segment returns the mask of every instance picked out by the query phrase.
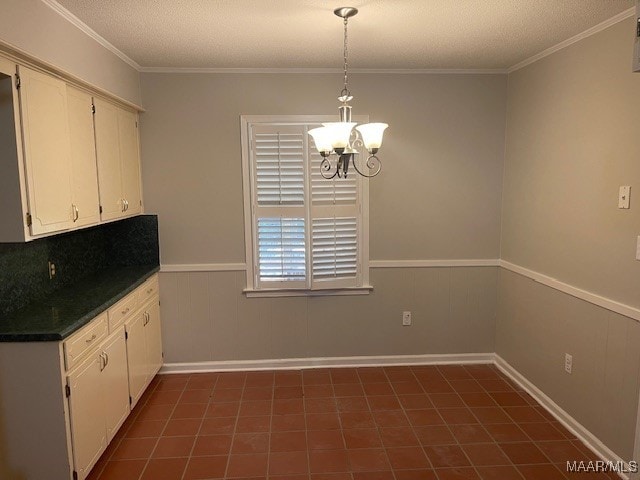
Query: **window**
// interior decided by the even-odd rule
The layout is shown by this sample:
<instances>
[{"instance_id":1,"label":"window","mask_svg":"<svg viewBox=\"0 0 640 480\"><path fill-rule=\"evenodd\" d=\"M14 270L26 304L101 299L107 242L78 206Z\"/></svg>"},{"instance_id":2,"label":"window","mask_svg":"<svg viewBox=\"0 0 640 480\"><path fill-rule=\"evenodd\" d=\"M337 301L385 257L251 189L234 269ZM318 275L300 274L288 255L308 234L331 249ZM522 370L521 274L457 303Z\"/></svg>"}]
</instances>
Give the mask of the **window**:
<instances>
[{"instance_id":1,"label":"window","mask_svg":"<svg viewBox=\"0 0 640 480\"><path fill-rule=\"evenodd\" d=\"M347 178L326 179L321 176L320 165L322 158L317 152L307 131L334 117L289 116L285 117L261 116L243 116L241 120L245 215L245 231L247 262L247 292L288 292L294 294L345 291L365 293L370 289L368 275L368 181L352 170ZM366 117L355 120L365 123Z\"/></svg>"}]
</instances>

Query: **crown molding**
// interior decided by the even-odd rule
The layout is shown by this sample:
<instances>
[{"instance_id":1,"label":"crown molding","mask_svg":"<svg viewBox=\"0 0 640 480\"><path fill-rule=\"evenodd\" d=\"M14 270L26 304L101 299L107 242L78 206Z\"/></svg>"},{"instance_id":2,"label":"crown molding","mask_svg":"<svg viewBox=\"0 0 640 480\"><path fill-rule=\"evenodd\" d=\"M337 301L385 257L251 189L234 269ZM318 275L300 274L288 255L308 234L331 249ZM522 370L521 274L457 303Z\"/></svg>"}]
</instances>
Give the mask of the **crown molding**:
<instances>
[{"instance_id":1,"label":"crown molding","mask_svg":"<svg viewBox=\"0 0 640 480\"><path fill-rule=\"evenodd\" d=\"M40 0L46 5L59 15L79 29L102 46L139 72L141 70L141 66L136 62L100 35L72 13L55 0Z\"/></svg>"},{"instance_id":2,"label":"crown molding","mask_svg":"<svg viewBox=\"0 0 640 480\"><path fill-rule=\"evenodd\" d=\"M343 73L343 70L339 68L213 68L173 67L141 67L139 71L143 73L186 74L328 74ZM350 68L350 74L401 74L405 75L426 74L433 74L482 75L503 75L508 73L506 69L398 69Z\"/></svg>"},{"instance_id":3,"label":"crown molding","mask_svg":"<svg viewBox=\"0 0 640 480\"><path fill-rule=\"evenodd\" d=\"M602 31L609 27L635 15L636 7L632 7L580 33L574 36L540 52L506 69L506 72L509 74L527 66L575 43Z\"/></svg>"}]
</instances>

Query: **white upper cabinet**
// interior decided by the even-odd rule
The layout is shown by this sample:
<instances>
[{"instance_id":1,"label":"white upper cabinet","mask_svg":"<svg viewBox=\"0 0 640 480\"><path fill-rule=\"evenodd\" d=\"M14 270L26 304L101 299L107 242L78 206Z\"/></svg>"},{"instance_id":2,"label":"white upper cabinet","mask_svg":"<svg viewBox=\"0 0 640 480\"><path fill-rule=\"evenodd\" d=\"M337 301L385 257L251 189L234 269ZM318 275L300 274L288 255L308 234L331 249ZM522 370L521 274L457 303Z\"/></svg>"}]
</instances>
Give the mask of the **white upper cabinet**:
<instances>
[{"instance_id":1,"label":"white upper cabinet","mask_svg":"<svg viewBox=\"0 0 640 480\"><path fill-rule=\"evenodd\" d=\"M137 120L137 114L100 99L94 99L95 116L96 145L100 198L100 204L102 208L102 220L110 220L140 213L142 209L141 204L140 169Z\"/></svg>"},{"instance_id":2,"label":"white upper cabinet","mask_svg":"<svg viewBox=\"0 0 640 480\"><path fill-rule=\"evenodd\" d=\"M18 70L20 77L20 101L27 186L27 190L32 224L31 233L36 235L68 229L73 226L73 210L71 178L71 153L69 129L67 113L67 88L65 83L48 75L20 66Z\"/></svg>"},{"instance_id":3,"label":"white upper cabinet","mask_svg":"<svg viewBox=\"0 0 640 480\"><path fill-rule=\"evenodd\" d=\"M56 76L18 64L14 61L0 56L0 226L0 242L24 242L63 231L71 230L142 213L142 200L137 112L106 100L94 97L87 91L75 87Z\"/></svg>"},{"instance_id":4,"label":"white upper cabinet","mask_svg":"<svg viewBox=\"0 0 640 480\"><path fill-rule=\"evenodd\" d=\"M72 218L74 226L79 227L99 223L100 219L98 184L93 117L93 105L91 95L75 88L67 86L68 124L69 124L72 170Z\"/></svg>"}]
</instances>

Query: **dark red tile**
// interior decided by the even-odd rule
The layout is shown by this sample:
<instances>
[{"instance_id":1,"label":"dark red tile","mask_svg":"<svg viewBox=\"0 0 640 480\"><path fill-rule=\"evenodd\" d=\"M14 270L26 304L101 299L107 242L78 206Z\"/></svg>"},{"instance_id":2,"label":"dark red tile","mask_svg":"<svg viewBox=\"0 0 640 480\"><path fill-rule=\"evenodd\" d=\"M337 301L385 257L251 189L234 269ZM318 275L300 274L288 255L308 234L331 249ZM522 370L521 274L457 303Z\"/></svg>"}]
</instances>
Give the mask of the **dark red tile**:
<instances>
[{"instance_id":1,"label":"dark red tile","mask_svg":"<svg viewBox=\"0 0 640 480\"><path fill-rule=\"evenodd\" d=\"M390 410L399 410L402 408L396 396L394 395L383 395L379 396L371 396L367 397L368 404L371 411Z\"/></svg>"},{"instance_id":2,"label":"dark red tile","mask_svg":"<svg viewBox=\"0 0 640 480\"><path fill-rule=\"evenodd\" d=\"M372 412L373 417L375 422L377 426L382 427L391 427L408 426L409 422L408 418L402 410L391 410L387 411L378 411ZM407 412L420 412L420 410L415 410Z\"/></svg>"},{"instance_id":3,"label":"dark red tile","mask_svg":"<svg viewBox=\"0 0 640 480\"><path fill-rule=\"evenodd\" d=\"M528 464L537 464L548 463L549 461L542 451L532 442L520 442L516 443L500 443L499 446L515 465Z\"/></svg>"},{"instance_id":4,"label":"dark red tile","mask_svg":"<svg viewBox=\"0 0 640 480\"><path fill-rule=\"evenodd\" d=\"M445 425L434 425L436 426L415 427L414 430L420 442L423 446L428 445L437 445L456 444L456 441L449 428Z\"/></svg>"},{"instance_id":5,"label":"dark red tile","mask_svg":"<svg viewBox=\"0 0 640 480\"><path fill-rule=\"evenodd\" d=\"M300 398L304 397L303 396L303 388L300 386L276 386L274 392L274 399Z\"/></svg>"},{"instance_id":6,"label":"dark red tile","mask_svg":"<svg viewBox=\"0 0 640 480\"><path fill-rule=\"evenodd\" d=\"M460 393L469 392L481 392L485 391L479 382L474 379L463 379L459 380L450 380L449 382L455 391Z\"/></svg>"},{"instance_id":7,"label":"dark red tile","mask_svg":"<svg viewBox=\"0 0 640 480\"><path fill-rule=\"evenodd\" d=\"M470 463L460 446L454 445L434 445L432 446L424 446L424 450L427 456L434 468L455 467L466 466L470 465Z\"/></svg>"},{"instance_id":8,"label":"dark red tile","mask_svg":"<svg viewBox=\"0 0 640 480\"><path fill-rule=\"evenodd\" d=\"M460 396L456 393L439 393L437 394L430 394L429 397L435 408L465 407L465 405Z\"/></svg>"},{"instance_id":9,"label":"dark red tile","mask_svg":"<svg viewBox=\"0 0 640 480\"><path fill-rule=\"evenodd\" d=\"M154 458L183 457L187 457L191 455L192 448L195 442L196 438L195 436L182 436L178 437L161 437L158 442L152 456Z\"/></svg>"},{"instance_id":10,"label":"dark red tile","mask_svg":"<svg viewBox=\"0 0 640 480\"><path fill-rule=\"evenodd\" d=\"M231 450L231 454L242 454L265 453L269 450L269 433L236 433L233 439Z\"/></svg>"},{"instance_id":11,"label":"dark red tile","mask_svg":"<svg viewBox=\"0 0 640 480\"><path fill-rule=\"evenodd\" d=\"M521 423L520 428L534 441L541 441L564 440L565 436L559 431L549 422L544 422L542 423Z\"/></svg>"},{"instance_id":12,"label":"dark red tile","mask_svg":"<svg viewBox=\"0 0 640 480\"><path fill-rule=\"evenodd\" d=\"M488 392L510 392L514 391L513 387L503 380L499 378L489 378L485 379L481 379L477 380L484 390Z\"/></svg>"},{"instance_id":13,"label":"dark red tile","mask_svg":"<svg viewBox=\"0 0 640 480\"><path fill-rule=\"evenodd\" d=\"M307 450L307 437L306 432L302 431L297 432L275 432L271 433L270 442L270 452L282 452L305 451ZM308 448L312 448L310 444Z\"/></svg>"},{"instance_id":14,"label":"dark red tile","mask_svg":"<svg viewBox=\"0 0 640 480\"><path fill-rule=\"evenodd\" d=\"M254 416L252 417L238 417L235 429L236 433L253 433L268 432L270 428L271 420L272 416Z\"/></svg>"},{"instance_id":15,"label":"dark red tile","mask_svg":"<svg viewBox=\"0 0 640 480\"><path fill-rule=\"evenodd\" d=\"M381 439L377 429L352 429L350 430L343 430L342 433L344 437L345 444L347 449L366 448L377 448L382 447Z\"/></svg>"},{"instance_id":16,"label":"dark red tile","mask_svg":"<svg viewBox=\"0 0 640 480\"><path fill-rule=\"evenodd\" d=\"M496 442L510 442L527 441L528 439L527 435L522 430L519 426L513 423L508 424L493 424L485 425L485 428L491 436Z\"/></svg>"},{"instance_id":17,"label":"dark red tile","mask_svg":"<svg viewBox=\"0 0 640 480\"><path fill-rule=\"evenodd\" d=\"M542 422L546 421L544 417L533 407L529 406L517 406L515 407L503 407L504 411L516 422L521 423L531 423Z\"/></svg>"},{"instance_id":18,"label":"dark red tile","mask_svg":"<svg viewBox=\"0 0 640 480\"><path fill-rule=\"evenodd\" d=\"M408 427L384 427L379 429L380 436L383 444L386 448L395 447L416 446L420 444L412 428Z\"/></svg>"},{"instance_id":19,"label":"dark red tile","mask_svg":"<svg viewBox=\"0 0 640 480\"><path fill-rule=\"evenodd\" d=\"M167 420L156 421L158 420L150 420L148 421L135 421L127 431L125 436L131 438L156 437L160 435L167 424Z\"/></svg>"},{"instance_id":20,"label":"dark red tile","mask_svg":"<svg viewBox=\"0 0 640 480\"><path fill-rule=\"evenodd\" d=\"M527 406L530 404L517 392L511 391L513 392L494 392L490 394L497 404L501 406Z\"/></svg>"},{"instance_id":21,"label":"dark red tile","mask_svg":"<svg viewBox=\"0 0 640 480\"><path fill-rule=\"evenodd\" d=\"M242 389L215 389L212 394L211 401L218 402L237 402L241 399L242 395Z\"/></svg>"},{"instance_id":22,"label":"dark red tile","mask_svg":"<svg viewBox=\"0 0 640 480\"><path fill-rule=\"evenodd\" d=\"M366 399L363 397L341 397L336 399L337 408L339 412L357 412L361 411L368 412L369 410L369 406Z\"/></svg>"},{"instance_id":23,"label":"dark red tile","mask_svg":"<svg viewBox=\"0 0 640 480\"><path fill-rule=\"evenodd\" d=\"M339 449L341 450L345 448L345 444L341 430L316 430L306 432L308 445L309 450L322 450Z\"/></svg>"},{"instance_id":24,"label":"dark red tile","mask_svg":"<svg viewBox=\"0 0 640 480\"><path fill-rule=\"evenodd\" d=\"M430 468L431 466L422 448L418 447L393 447L386 450L389 461L394 470L402 470L417 469Z\"/></svg>"},{"instance_id":25,"label":"dark red tile","mask_svg":"<svg viewBox=\"0 0 640 480\"><path fill-rule=\"evenodd\" d=\"M229 477L251 477L266 476L267 472L268 458L268 454L247 454L243 455L230 455L226 476Z\"/></svg>"},{"instance_id":26,"label":"dark red tile","mask_svg":"<svg viewBox=\"0 0 640 480\"><path fill-rule=\"evenodd\" d=\"M439 365L437 368L443 376L448 380L470 379L473 378L463 365Z\"/></svg>"},{"instance_id":27,"label":"dark red tile","mask_svg":"<svg viewBox=\"0 0 640 480\"><path fill-rule=\"evenodd\" d=\"M275 452L270 454L269 459L269 475L284 475L308 473L309 469L307 452L300 451L298 452Z\"/></svg>"},{"instance_id":28,"label":"dark red tile","mask_svg":"<svg viewBox=\"0 0 640 480\"><path fill-rule=\"evenodd\" d=\"M189 459L184 476L184 480L195 480L224 478L228 457L226 456L203 456L201 457L193 457Z\"/></svg>"},{"instance_id":29,"label":"dark red tile","mask_svg":"<svg viewBox=\"0 0 640 480\"><path fill-rule=\"evenodd\" d=\"M272 403L270 400L248 401L243 400L240 405L239 414L241 417L262 416L267 415L271 415L272 407Z\"/></svg>"},{"instance_id":30,"label":"dark red tile","mask_svg":"<svg viewBox=\"0 0 640 480\"><path fill-rule=\"evenodd\" d=\"M327 385L305 385L303 390L304 392L304 397L308 399L311 398L333 398L334 396L333 386L331 384Z\"/></svg>"},{"instance_id":31,"label":"dark red tile","mask_svg":"<svg viewBox=\"0 0 640 480\"><path fill-rule=\"evenodd\" d=\"M245 389L255 387L272 387L274 384L274 372L249 372L246 376L245 385Z\"/></svg>"},{"instance_id":32,"label":"dark red tile","mask_svg":"<svg viewBox=\"0 0 640 480\"><path fill-rule=\"evenodd\" d=\"M273 401L273 415L296 414L300 414L304 413L304 404L303 399L280 399Z\"/></svg>"},{"instance_id":33,"label":"dark red tile","mask_svg":"<svg viewBox=\"0 0 640 480\"><path fill-rule=\"evenodd\" d=\"M352 472L363 471L385 471L390 469L390 465L384 449L355 449L353 450L348 450L348 457Z\"/></svg>"},{"instance_id":34,"label":"dark red tile","mask_svg":"<svg viewBox=\"0 0 640 480\"><path fill-rule=\"evenodd\" d=\"M385 373L383 368L379 367L366 367L364 368L358 368L357 371L358 374L362 383L367 383L388 382L388 379Z\"/></svg>"},{"instance_id":35,"label":"dark red tile","mask_svg":"<svg viewBox=\"0 0 640 480\"><path fill-rule=\"evenodd\" d=\"M250 388L245 388L242 397L242 401L256 401L273 400L273 387L248 387Z\"/></svg>"},{"instance_id":36,"label":"dark red tile","mask_svg":"<svg viewBox=\"0 0 640 480\"><path fill-rule=\"evenodd\" d=\"M476 469L480 476L482 480L524 480L522 476L514 466L486 466L484 467L480 466L476 466Z\"/></svg>"},{"instance_id":37,"label":"dark red tile","mask_svg":"<svg viewBox=\"0 0 640 480\"><path fill-rule=\"evenodd\" d=\"M443 420L436 409L425 409L423 410L410 410L406 412L410 422L414 427L421 426L444 424Z\"/></svg>"},{"instance_id":38,"label":"dark red tile","mask_svg":"<svg viewBox=\"0 0 640 480\"><path fill-rule=\"evenodd\" d=\"M309 464L311 473L345 472L349 472L349 464L346 450L318 450L309 452Z\"/></svg>"},{"instance_id":39,"label":"dark red tile","mask_svg":"<svg viewBox=\"0 0 640 480\"><path fill-rule=\"evenodd\" d=\"M180 398L178 403L182 404L185 403L208 403L210 400L212 394L212 390L185 390L182 394Z\"/></svg>"},{"instance_id":40,"label":"dark red tile","mask_svg":"<svg viewBox=\"0 0 640 480\"><path fill-rule=\"evenodd\" d=\"M478 424L470 424L466 425L449 425L449 429L459 444L463 444L482 443L493 442L493 439L482 425Z\"/></svg>"},{"instance_id":41,"label":"dark red tile","mask_svg":"<svg viewBox=\"0 0 640 480\"><path fill-rule=\"evenodd\" d=\"M334 413L338 411L336 404L336 400L333 398L307 398L304 400L305 406L305 413Z\"/></svg>"},{"instance_id":42,"label":"dark red tile","mask_svg":"<svg viewBox=\"0 0 640 480\"><path fill-rule=\"evenodd\" d=\"M418 469L414 470L399 470L394 472L396 480L437 480L436 474L434 470L428 469Z\"/></svg>"},{"instance_id":43,"label":"dark red tile","mask_svg":"<svg viewBox=\"0 0 640 480\"><path fill-rule=\"evenodd\" d=\"M140 480L181 480L187 464L188 458L163 458L159 459L150 459Z\"/></svg>"},{"instance_id":44,"label":"dark red tile","mask_svg":"<svg viewBox=\"0 0 640 480\"><path fill-rule=\"evenodd\" d=\"M145 405L136 418L136 421L158 421L167 420L170 416L174 409L174 405Z\"/></svg>"},{"instance_id":45,"label":"dark red tile","mask_svg":"<svg viewBox=\"0 0 640 480\"><path fill-rule=\"evenodd\" d=\"M279 371L275 373L275 383L276 387L298 387L302 385L302 373L299 371Z\"/></svg>"},{"instance_id":46,"label":"dark red tile","mask_svg":"<svg viewBox=\"0 0 640 480\"><path fill-rule=\"evenodd\" d=\"M196 437L196 439L192 454L194 456L202 456L225 455L229 454L232 441L232 435L206 435Z\"/></svg>"},{"instance_id":47,"label":"dark red tile","mask_svg":"<svg viewBox=\"0 0 640 480\"><path fill-rule=\"evenodd\" d=\"M305 370L303 373L303 385L331 385L331 377L328 371Z\"/></svg>"},{"instance_id":48,"label":"dark red tile","mask_svg":"<svg viewBox=\"0 0 640 480\"><path fill-rule=\"evenodd\" d=\"M282 415L273 415L271 418L271 429L273 432L286 431L298 431L305 430L305 416L301 414L286 414Z\"/></svg>"},{"instance_id":49,"label":"dark red tile","mask_svg":"<svg viewBox=\"0 0 640 480\"><path fill-rule=\"evenodd\" d=\"M476 423L476 418L468 408L441 408L437 411L446 424L469 424Z\"/></svg>"},{"instance_id":50,"label":"dark red tile","mask_svg":"<svg viewBox=\"0 0 640 480\"><path fill-rule=\"evenodd\" d=\"M333 384L334 393L336 397L345 397L364 396L364 391L362 385L358 383L353 383L349 384Z\"/></svg>"},{"instance_id":51,"label":"dark red tile","mask_svg":"<svg viewBox=\"0 0 640 480\"><path fill-rule=\"evenodd\" d=\"M222 389L240 389L244 387L245 381L247 377L247 374L243 372L232 372L230 373L223 373L219 374L218 379L215 385L215 390Z\"/></svg>"},{"instance_id":52,"label":"dark red tile","mask_svg":"<svg viewBox=\"0 0 640 480\"><path fill-rule=\"evenodd\" d=\"M442 393L455 393L452 386L445 380L424 380L418 379L425 392L429 394Z\"/></svg>"},{"instance_id":53,"label":"dark red tile","mask_svg":"<svg viewBox=\"0 0 640 480\"><path fill-rule=\"evenodd\" d=\"M394 391L389 383L385 382L386 383L366 383L362 386L365 392L365 395L369 396L388 395L394 395Z\"/></svg>"},{"instance_id":54,"label":"dark red tile","mask_svg":"<svg viewBox=\"0 0 640 480\"><path fill-rule=\"evenodd\" d=\"M471 444L462 446L463 450L474 466L512 465L510 461L496 443L488 443L486 444Z\"/></svg>"},{"instance_id":55,"label":"dark red tile","mask_svg":"<svg viewBox=\"0 0 640 480\"><path fill-rule=\"evenodd\" d=\"M487 407L473 408L472 406L471 410L481 424L501 424L513 422L513 421L506 413L502 408L498 407Z\"/></svg>"},{"instance_id":56,"label":"dark red tile","mask_svg":"<svg viewBox=\"0 0 640 480\"><path fill-rule=\"evenodd\" d=\"M178 390L168 390L166 391L158 391L153 393L149 399L148 403L151 405L172 404L173 405L177 404L182 392Z\"/></svg>"},{"instance_id":57,"label":"dark red tile","mask_svg":"<svg viewBox=\"0 0 640 480\"><path fill-rule=\"evenodd\" d=\"M331 369L330 373L332 380L332 384L353 384L351 383L360 384L360 379L357 373L356 369L346 368L340 369Z\"/></svg>"},{"instance_id":58,"label":"dark red tile","mask_svg":"<svg viewBox=\"0 0 640 480\"><path fill-rule=\"evenodd\" d=\"M398 395L398 398L403 408L407 410L416 409L421 409L434 408L434 405L426 394L410 394L406 395Z\"/></svg>"},{"instance_id":59,"label":"dark red tile","mask_svg":"<svg viewBox=\"0 0 640 480\"><path fill-rule=\"evenodd\" d=\"M403 381L393 382L392 385L393 389L397 395L410 394L423 394L424 390L417 380L413 380L409 381Z\"/></svg>"},{"instance_id":60,"label":"dark red tile","mask_svg":"<svg viewBox=\"0 0 640 480\"><path fill-rule=\"evenodd\" d=\"M155 436L150 438L124 438L118 445L110 459L112 460L147 459L151 454L158 440Z\"/></svg>"},{"instance_id":61,"label":"dark red tile","mask_svg":"<svg viewBox=\"0 0 640 480\"><path fill-rule=\"evenodd\" d=\"M378 471L374 472L352 472L353 480L396 480L396 478L391 471Z\"/></svg>"},{"instance_id":62,"label":"dark red tile","mask_svg":"<svg viewBox=\"0 0 640 480\"><path fill-rule=\"evenodd\" d=\"M376 423L371 413L364 411L357 411L353 412L342 412L339 414L342 426L342 428L372 428L376 426Z\"/></svg>"},{"instance_id":63,"label":"dark red tile","mask_svg":"<svg viewBox=\"0 0 640 480\"><path fill-rule=\"evenodd\" d=\"M306 428L309 430L323 430L340 429L340 422L339 417L337 413L312 413L305 415L306 419Z\"/></svg>"},{"instance_id":64,"label":"dark red tile","mask_svg":"<svg viewBox=\"0 0 640 480\"><path fill-rule=\"evenodd\" d=\"M217 382L218 374L212 373L204 373L202 374L192 374L185 388L188 390L209 390L213 389Z\"/></svg>"},{"instance_id":65,"label":"dark red tile","mask_svg":"<svg viewBox=\"0 0 640 480\"><path fill-rule=\"evenodd\" d=\"M569 440L561 440L559 441L538 442L537 445L550 460L553 463L562 463L568 461L586 461L591 457L583 451L579 449Z\"/></svg>"},{"instance_id":66,"label":"dark red tile","mask_svg":"<svg viewBox=\"0 0 640 480\"><path fill-rule=\"evenodd\" d=\"M126 478L135 479L139 478L140 475L145 467L147 460L119 460L107 462L100 476L101 479L106 480L121 480Z\"/></svg>"},{"instance_id":67,"label":"dark red tile","mask_svg":"<svg viewBox=\"0 0 640 480\"><path fill-rule=\"evenodd\" d=\"M236 417L221 417L217 418L204 418L199 433L201 435L232 434L234 430L236 423Z\"/></svg>"},{"instance_id":68,"label":"dark red tile","mask_svg":"<svg viewBox=\"0 0 640 480\"><path fill-rule=\"evenodd\" d=\"M482 392L467 392L459 394L465 404L469 407L488 407L497 405L495 401L490 394Z\"/></svg>"},{"instance_id":69,"label":"dark red tile","mask_svg":"<svg viewBox=\"0 0 640 480\"><path fill-rule=\"evenodd\" d=\"M175 408L172 414L171 419L201 419L204 415L207 408L207 403L185 403L183 404L178 404Z\"/></svg>"},{"instance_id":70,"label":"dark red tile","mask_svg":"<svg viewBox=\"0 0 640 480\"><path fill-rule=\"evenodd\" d=\"M169 420L165 428L162 433L163 436L193 436L197 434L200 428L202 420L198 419L173 419Z\"/></svg>"},{"instance_id":71,"label":"dark red tile","mask_svg":"<svg viewBox=\"0 0 640 480\"><path fill-rule=\"evenodd\" d=\"M518 465L517 468L526 480L563 480L566 478L558 468L550 464L544 465Z\"/></svg>"},{"instance_id":72,"label":"dark red tile","mask_svg":"<svg viewBox=\"0 0 640 480\"><path fill-rule=\"evenodd\" d=\"M392 383L397 382L403 382L415 380L415 376L412 372L411 369L405 366L393 366L389 367L382 367L387 377Z\"/></svg>"},{"instance_id":73,"label":"dark red tile","mask_svg":"<svg viewBox=\"0 0 640 480\"><path fill-rule=\"evenodd\" d=\"M239 413L240 402L218 403L212 402L214 403L209 404L204 416L208 418L211 417L234 417Z\"/></svg>"},{"instance_id":74,"label":"dark red tile","mask_svg":"<svg viewBox=\"0 0 640 480\"><path fill-rule=\"evenodd\" d=\"M456 467L454 468L445 468L436 470L439 480L481 480L474 468L468 467Z\"/></svg>"}]
</instances>

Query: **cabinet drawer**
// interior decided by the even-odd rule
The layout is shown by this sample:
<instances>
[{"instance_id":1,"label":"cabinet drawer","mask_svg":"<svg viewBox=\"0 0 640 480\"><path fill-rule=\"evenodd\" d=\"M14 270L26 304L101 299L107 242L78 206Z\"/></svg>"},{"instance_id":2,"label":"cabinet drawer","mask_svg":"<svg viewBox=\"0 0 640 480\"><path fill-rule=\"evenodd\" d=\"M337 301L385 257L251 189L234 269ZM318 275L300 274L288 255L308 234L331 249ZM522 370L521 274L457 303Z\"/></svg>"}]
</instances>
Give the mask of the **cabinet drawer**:
<instances>
[{"instance_id":1,"label":"cabinet drawer","mask_svg":"<svg viewBox=\"0 0 640 480\"><path fill-rule=\"evenodd\" d=\"M138 295L137 291L132 292L122 299L108 310L109 331L113 332L120 326L134 313L138 303Z\"/></svg>"},{"instance_id":2,"label":"cabinet drawer","mask_svg":"<svg viewBox=\"0 0 640 480\"><path fill-rule=\"evenodd\" d=\"M158 295L159 289L158 276L154 275L137 289L138 295L138 304L143 305L149 300L153 297Z\"/></svg>"},{"instance_id":3,"label":"cabinet drawer","mask_svg":"<svg viewBox=\"0 0 640 480\"><path fill-rule=\"evenodd\" d=\"M106 313L103 313L64 342L63 346L65 358L65 365L68 371L79 362L78 361L100 344L108 335L108 323Z\"/></svg>"}]
</instances>

